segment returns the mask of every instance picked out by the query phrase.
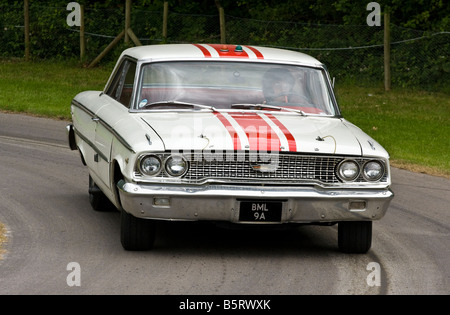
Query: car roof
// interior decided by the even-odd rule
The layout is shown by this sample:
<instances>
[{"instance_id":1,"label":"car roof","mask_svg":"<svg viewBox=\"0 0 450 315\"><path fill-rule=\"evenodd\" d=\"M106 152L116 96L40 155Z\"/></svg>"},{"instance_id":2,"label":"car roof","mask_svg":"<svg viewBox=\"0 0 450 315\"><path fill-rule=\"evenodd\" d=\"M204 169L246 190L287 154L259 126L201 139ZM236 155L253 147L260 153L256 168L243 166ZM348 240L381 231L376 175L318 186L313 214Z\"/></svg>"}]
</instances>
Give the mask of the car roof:
<instances>
[{"instance_id":1,"label":"car roof","mask_svg":"<svg viewBox=\"0 0 450 315\"><path fill-rule=\"evenodd\" d=\"M122 54L122 56L128 56L139 61L172 60L207 59L216 60L218 59L223 60L258 60L263 61L299 63L306 65L319 66L323 64L313 57L306 54L294 51L282 49L265 47L244 45L200 44L163 44L161 45L154 45L140 46L127 49Z\"/></svg>"}]
</instances>

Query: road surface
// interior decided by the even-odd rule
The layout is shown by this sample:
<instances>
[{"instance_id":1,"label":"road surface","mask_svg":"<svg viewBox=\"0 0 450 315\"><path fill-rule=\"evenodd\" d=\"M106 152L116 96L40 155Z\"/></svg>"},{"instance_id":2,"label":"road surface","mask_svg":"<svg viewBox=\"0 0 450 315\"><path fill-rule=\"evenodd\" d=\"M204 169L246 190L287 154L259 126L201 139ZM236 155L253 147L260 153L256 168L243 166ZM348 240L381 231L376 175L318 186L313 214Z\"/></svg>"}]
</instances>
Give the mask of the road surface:
<instances>
[{"instance_id":1,"label":"road surface","mask_svg":"<svg viewBox=\"0 0 450 315\"><path fill-rule=\"evenodd\" d=\"M386 215L382 220L374 222L372 249L365 255L342 254L337 249L337 227L304 226L296 229L273 231L252 231L234 230L203 223L189 223L163 222L159 224L155 250L146 252L129 252L122 249L120 242L120 212L96 212L91 209L88 199L88 174L77 152L68 150L64 128L67 122L21 115L0 113L0 219L7 227L8 242L4 246L6 253L0 261L0 294L94 294L211 295L362 294L439 294L446 295L450 293L449 247L450 233L450 180L396 169L392 170L395 197Z\"/></svg>"}]
</instances>

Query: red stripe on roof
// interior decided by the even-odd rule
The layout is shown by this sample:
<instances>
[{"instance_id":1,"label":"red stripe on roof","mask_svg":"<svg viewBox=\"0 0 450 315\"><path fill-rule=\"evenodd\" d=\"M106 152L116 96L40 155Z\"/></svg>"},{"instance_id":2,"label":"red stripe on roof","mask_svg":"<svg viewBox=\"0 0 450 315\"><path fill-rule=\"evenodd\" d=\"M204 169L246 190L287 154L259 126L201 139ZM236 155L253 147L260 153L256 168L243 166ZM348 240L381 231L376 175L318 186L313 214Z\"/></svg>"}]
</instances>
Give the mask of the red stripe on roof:
<instances>
[{"instance_id":1,"label":"red stripe on roof","mask_svg":"<svg viewBox=\"0 0 450 315\"><path fill-rule=\"evenodd\" d=\"M201 45L197 44L192 44L201 50L206 58L211 58L211 54L206 48Z\"/></svg>"},{"instance_id":2,"label":"red stripe on roof","mask_svg":"<svg viewBox=\"0 0 450 315\"><path fill-rule=\"evenodd\" d=\"M297 151L297 147L295 139L288 129L273 115L271 114L266 114L266 116L274 122L280 129L286 137L286 138L288 141L289 147L289 151L291 152L295 152Z\"/></svg>"},{"instance_id":3,"label":"red stripe on roof","mask_svg":"<svg viewBox=\"0 0 450 315\"><path fill-rule=\"evenodd\" d=\"M249 46L243 46L251 50L256 55L258 59L264 59L264 57L260 51L253 47Z\"/></svg>"},{"instance_id":4,"label":"red stripe on roof","mask_svg":"<svg viewBox=\"0 0 450 315\"><path fill-rule=\"evenodd\" d=\"M220 57L237 58L249 58L248 54L244 51L236 51L236 45L230 45L212 44L207 45L209 46L216 50Z\"/></svg>"},{"instance_id":5,"label":"red stripe on roof","mask_svg":"<svg viewBox=\"0 0 450 315\"><path fill-rule=\"evenodd\" d=\"M236 51L237 45L232 45L212 44L208 44L208 46L214 49L218 53L219 57L238 58L243 58L245 59L250 58L247 52L240 50ZM212 56L209 50L202 45L198 44L192 44L196 47L201 50L206 58L211 58ZM258 59L264 59L264 57L260 51L253 47L249 46L243 46L249 49L255 54Z\"/></svg>"}]
</instances>

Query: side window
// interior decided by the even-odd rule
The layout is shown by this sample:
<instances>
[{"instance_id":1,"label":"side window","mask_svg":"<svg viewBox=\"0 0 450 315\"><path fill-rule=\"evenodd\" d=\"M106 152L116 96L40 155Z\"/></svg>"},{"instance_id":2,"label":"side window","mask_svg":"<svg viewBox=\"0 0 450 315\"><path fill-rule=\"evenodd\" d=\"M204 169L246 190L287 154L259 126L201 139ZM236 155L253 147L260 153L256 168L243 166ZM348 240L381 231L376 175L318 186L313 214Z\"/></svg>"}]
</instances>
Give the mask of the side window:
<instances>
[{"instance_id":1,"label":"side window","mask_svg":"<svg viewBox=\"0 0 450 315\"><path fill-rule=\"evenodd\" d=\"M107 91L108 95L127 107L130 107L132 93L136 69L136 63L132 61L125 59L122 63L113 80L110 86Z\"/></svg>"}]
</instances>

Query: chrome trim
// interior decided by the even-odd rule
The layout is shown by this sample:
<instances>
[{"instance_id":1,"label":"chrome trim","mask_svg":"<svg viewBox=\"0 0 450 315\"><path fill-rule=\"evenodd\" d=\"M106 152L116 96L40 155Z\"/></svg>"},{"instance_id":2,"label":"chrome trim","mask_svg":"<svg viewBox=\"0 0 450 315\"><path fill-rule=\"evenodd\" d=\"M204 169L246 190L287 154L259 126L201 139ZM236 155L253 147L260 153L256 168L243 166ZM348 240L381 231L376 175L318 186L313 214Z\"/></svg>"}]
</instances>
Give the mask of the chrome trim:
<instances>
[{"instance_id":1,"label":"chrome trim","mask_svg":"<svg viewBox=\"0 0 450 315\"><path fill-rule=\"evenodd\" d=\"M230 62L251 63L280 64L298 66L324 70L326 66L322 63L311 63L292 60L264 59L249 59L229 58L225 58L221 57L215 58L194 57L184 58L178 56L173 58L172 57L144 58L141 59L137 62L142 66L150 63L169 62L207 62Z\"/></svg>"},{"instance_id":2,"label":"chrome trim","mask_svg":"<svg viewBox=\"0 0 450 315\"><path fill-rule=\"evenodd\" d=\"M95 113L90 110L85 106L79 102L74 99L73 99L71 103L71 105L77 107L92 117L95 117Z\"/></svg>"},{"instance_id":3,"label":"chrome trim","mask_svg":"<svg viewBox=\"0 0 450 315\"><path fill-rule=\"evenodd\" d=\"M283 202L282 219L280 223L302 223L374 220L381 219L385 214L394 195L390 189L364 190L359 191L340 189L322 189L315 187L263 187L220 185L215 185L199 187L190 187L151 185L141 185L127 182L120 180L117 186L120 196L121 203L124 210L136 217L161 220L190 221L204 220L223 221L239 223L239 210L240 202L244 200L277 201ZM366 202L366 208L356 211L349 207L350 201ZM154 203L154 198L170 198L170 204L160 207Z\"/></svg>"},{"instance_id":4,"label":"chrome trim","mask_svg":"<svg viewBox=\"0 0 450 315\"><path fill-rule=\"evenodd\" d=\"M210 109L189 109L171 108L169 109L131 109L127 111L131 114L144 113L161 113L168 112L166 113L181 112L185 112L204 113L208 112L229 113L241 113L245 110L245 113L249 113L266 114L264 113L273 114L275 110L263 110L241 109L214 109L216 110ZM303 115L304 117L308 116L326 118L336 118L340 116L333 115L319 114L306 113ZM277 111L276 114L280 116L288 116L299 115L299 113L290 111Z\"/></svg>"},{"instance_id":5,"label":"chrome trim","mask_svg":"<svg viewBox=\"0 0 450 315\"><path fill-rule=\"evenodd\" d=\"M77 101L76 100L72 100L72 105L84 111L93 118L92 119L92 120L103 125L107 130L117 138L122 145L130 151L135 154L136 153L133 149L131 145L120 135L107 123L100 117L99 117L85 106Z\"/></svg>"},{"instance_id":6,"label":"chrome trim","mask_svg":"<svg viewBox=\"0 0 450 315\"><path fill-rule=\"evenodd\" d=\"M109 159L89 140L88 141L87 137L82 134L76 129L74 127L74 133L97 153L100 158L109 163Z\"/></svg>"},{"instance_id":7,"label":"chrome trim","mask_svg":"<svg viewBox=\"0 0 450 315\"><path fill-rule=\"evenodd\" d=\"M146 176L141 173L137 164L133 175L133 181L141 183L153 183L182 184L195 186L215 183L235 185L246 184L265 185L269 184L281 186L296 185L300 186L311 185L325 187L366 188L381 188L390 186L390 178L388 172L387 161L371 157L365 158L357 157L353 158L342 156L291 154L281 153L276 154L277 160L277 169L271 172L262 172L253 169L252 164L261 162L267 163L272 161L252 160L252 154L257 157L257 153L226 152L219 156L222 160L217 161L217 156L211 153L211 158L205 153L181 153L189 163L189 170L181 177L173 178L164 170L157 176ZM337 174L337 167L343 161L350 159L358 164L360 170L366 161L376 160L382 162L385 171L383 177L377 181L366 181L361 173L352 181L342 181ZM163 162L172 153L166 152L157 154Z\"/></svg>"}]
</instances>

